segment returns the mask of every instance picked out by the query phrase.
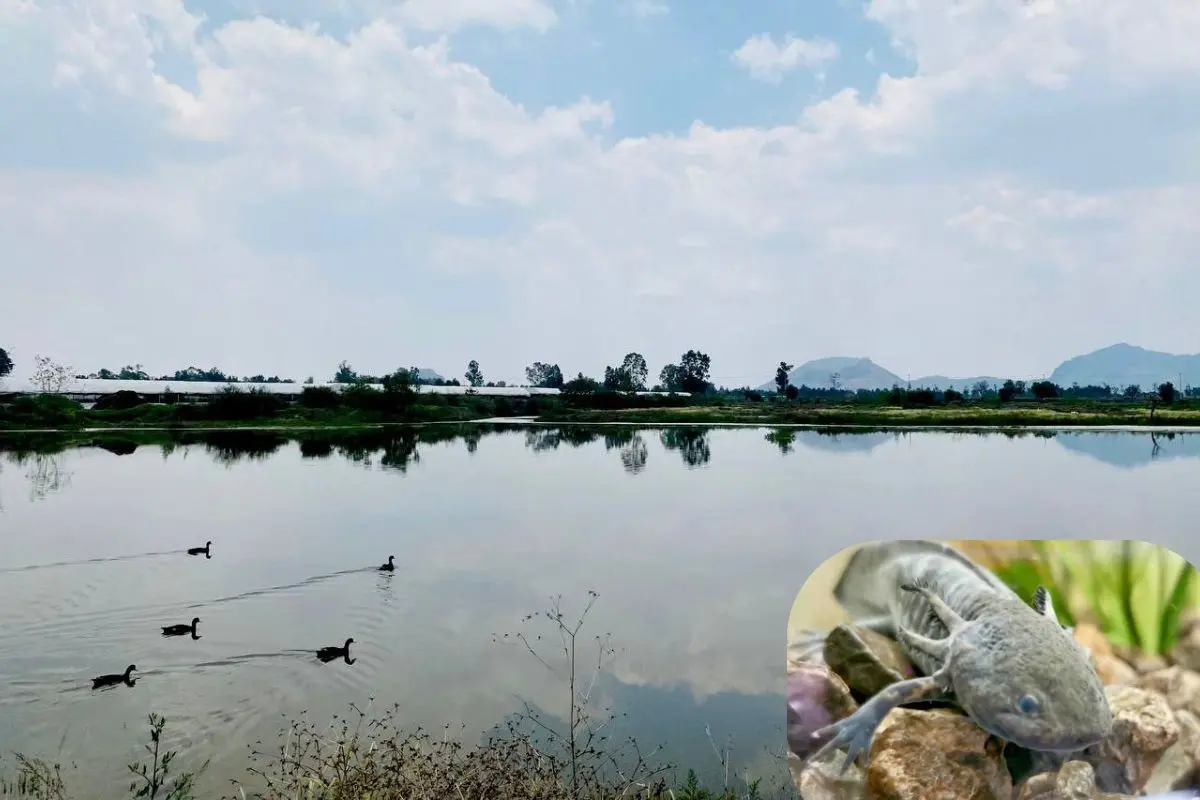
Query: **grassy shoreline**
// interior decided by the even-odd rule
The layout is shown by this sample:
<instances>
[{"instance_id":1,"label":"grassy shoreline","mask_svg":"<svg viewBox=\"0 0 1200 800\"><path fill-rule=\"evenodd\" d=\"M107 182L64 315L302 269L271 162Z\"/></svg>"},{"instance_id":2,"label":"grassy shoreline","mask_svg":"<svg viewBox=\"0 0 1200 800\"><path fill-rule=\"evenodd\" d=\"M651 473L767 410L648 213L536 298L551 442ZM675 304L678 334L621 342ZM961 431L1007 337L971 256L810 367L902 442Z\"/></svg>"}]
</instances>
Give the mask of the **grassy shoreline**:
<instances>
[{"instance_id":1,"label":"grassy shoreline","mask_svg":"<svg viewBox=\"0 0 1200 800\"><path fill-rule=\"evenodd\" d=\"M793 406L765 408L758 404L720 406L700 405L671 408L644 408L605 410L561 409L541 415L538 421L552 423L600 423L721 425L730 424L771 426L784 425L802 425L822 427L849 426L888 429L911 427L986 428L1074 427L1200 427L1200 409L1151 408L1147 406L1123 406L1115 408L1030 406L1013 408L981 406L922 408L912 409L863 405Z\"/></svg>"},{"instance_id":2,"label":"grassy shoreline","mask_svg":"<svg viewBox=\"0 0 1200 800\"><path fill-rule=\"evenodd\" d=\"M600 409L558 407L531 414L497 414L490 408L419 404L402 416L393 417L345 409L307 409L293 406L273 415L249 419L178 419L167 414L168 407L158 406L123 412L79 410L68 419L0 420L0 434L92 434L155 431L178 432L216 430L273 431L357 431L445 424L469 424L491 419L512 419L515 424L619 424L644 425L849 427L882 430L909 428L981 429L1098 427L1163 429L1176 428L1200 428L1200 408L1154 408L1134 405L1111 407L1040 406L1000 407L987 405L925 408L905 408L857 404L827 405L794 405L765 407L761 404L742 403L734 404L700 404L675 407Z\"/></svg>"}]
</instances>

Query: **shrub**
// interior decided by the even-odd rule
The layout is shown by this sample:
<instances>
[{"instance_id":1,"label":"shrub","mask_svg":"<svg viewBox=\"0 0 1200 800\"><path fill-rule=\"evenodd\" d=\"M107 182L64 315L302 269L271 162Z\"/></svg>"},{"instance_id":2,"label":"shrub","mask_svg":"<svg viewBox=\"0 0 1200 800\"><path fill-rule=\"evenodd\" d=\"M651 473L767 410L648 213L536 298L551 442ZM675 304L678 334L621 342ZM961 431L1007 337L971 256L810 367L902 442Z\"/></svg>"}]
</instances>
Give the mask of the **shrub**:
<instances>
[{"instance_id":1,"label":"shrub","mask_svg":"<svg viewBox=\"0 0 1200 800\"><path fill-rule=\"evenodd\" d=\"M102 396L93 404L93 409L98 411L111 410L127 410L147 402L136 391L122 390L112 394Z\"/></svg>"},{"instance_id":2,"label":"shrub","mask_svg":"<svg viewBox=\"0 0 1200 800\"><path fill-rule=\"evenodd\" d=\"M276 395L258 388L246 391L230 386L221 390L205 405L206 415L213 420L252 420L272 417L286 406L285 400Z\"/></svg>"},{"instance_id":3,"label":"shrub","mask_svg":"<svg viewBox=\"0 0 1200 800\"><path fill-rule=\"evenodd\" d=\"M341 393L331 387L321 386L306 386L301 392L299 400L301 406L312 409L327 409L339 407L344 402Z\"/></svg>"}]
</instances>

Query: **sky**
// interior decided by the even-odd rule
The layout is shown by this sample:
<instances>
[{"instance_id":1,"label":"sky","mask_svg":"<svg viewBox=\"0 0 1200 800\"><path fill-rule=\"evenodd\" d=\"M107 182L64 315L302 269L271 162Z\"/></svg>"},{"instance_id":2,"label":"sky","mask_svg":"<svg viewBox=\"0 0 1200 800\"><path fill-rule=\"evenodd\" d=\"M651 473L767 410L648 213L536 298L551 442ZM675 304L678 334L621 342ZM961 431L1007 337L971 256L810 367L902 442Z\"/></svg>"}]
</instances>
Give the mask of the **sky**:
<instances>
[{"instance_id":1,"label":"sky","mask_svg":"<svg viewBox=\"0 0 1200 800\"><path fill-rule=\"evenodd\" d=\"M341 359L370 374L416 364L458 378L476 358L488 380L519 381L531 361L558 362L565 374L598 374L632 350L645 355L652 374L693 347L712 356L712 377L732 385L769 381L778 362L863 355L900 374L1043 376L1064 359L1121 341L1170 352L1199 351L1200 233L1193 211L1200 203L1200 6L1193 0L808 0L132 0L0 0L0 341L25 377L38 353L83 372L140 363L154 375L193 365L246 374L331 377Z\"/></svg>"}]
</instances>

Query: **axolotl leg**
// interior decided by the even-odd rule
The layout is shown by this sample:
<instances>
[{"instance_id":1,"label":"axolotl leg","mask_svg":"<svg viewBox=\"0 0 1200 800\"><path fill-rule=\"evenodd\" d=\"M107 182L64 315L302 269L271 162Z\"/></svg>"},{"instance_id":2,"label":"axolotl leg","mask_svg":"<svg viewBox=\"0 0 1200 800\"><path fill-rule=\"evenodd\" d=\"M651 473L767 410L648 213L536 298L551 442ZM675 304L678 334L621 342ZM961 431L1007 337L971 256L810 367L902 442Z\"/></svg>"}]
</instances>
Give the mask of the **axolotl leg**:
<instances>
[{"instance_id":1,"label":"axolotl leg","mask_svg":"<svg viewBox=\"0 0 1200 800\"><path fill-rule=\"evenodd\" d=\"M813 739L820 739L832 733L833 737L810 757L814 761L836 748L847 744L847 756L839 773L844 774L849 765L867 752L874 732L887 714L896 707L919 701L944 699L952 690L949 666L949 640L969 625L940 599L926 589L904 585L905 590L921 593L949 630L951 635L945 639L933 640L897 625L896 634L907 646L925 651L942 661L942 667L931 675L895 683L878 693L851 715L813 733Z\"/></svg>"},{"instance_id":2,"label":"axolotl leg","mask_svg":"<svg viewBox=\"0 0 1200 800\"><path fill-rule=\"evenodd\" d=\"M875 730L889 712L896 707L921 700L933 700L942 698L949 690L946 670L940 670L931 676L916 678L895 683L878 693L851 715L813 733L813 739L820 739L832 733L833 737L810 757L814 762L830 751L847 744L847 756L839 774L844 774L849 765L867 752Z\"/></svg>"}]
</instances>

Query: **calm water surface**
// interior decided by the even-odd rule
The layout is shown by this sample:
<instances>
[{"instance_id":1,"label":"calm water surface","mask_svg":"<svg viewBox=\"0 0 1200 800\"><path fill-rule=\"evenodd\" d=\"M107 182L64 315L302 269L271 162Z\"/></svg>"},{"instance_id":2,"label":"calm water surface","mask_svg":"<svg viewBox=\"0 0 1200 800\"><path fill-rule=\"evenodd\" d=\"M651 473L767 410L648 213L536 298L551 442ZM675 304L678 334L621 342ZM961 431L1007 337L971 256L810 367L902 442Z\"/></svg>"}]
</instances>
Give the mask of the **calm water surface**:
<instances>
[{"instance_id":1,"label":"calm water surface","mask_svg":"<svg viewBox=\"0 0 1200 800\"><path fill-rule=\"evenodd\" d=\"M1200 511L1200 436L1093 433L1009 437L938 433L772 434L767 430L498 428L397 438L291 442L242 435L183 445L80 447L43 455L13 451L13 439L0 438L0 520L0 750L59 758L78 786L84 774L99 796L126 785L123 764L139 755L149 711L163 713L185 765L212 757L205 786L222 791L246 766L247 745L261 738L270 750L287 718L305 710L318 721L374 696L376 707L398 703L411 726L463 722L472 737L501 723L526 701L555 713L564 709L565 685L520 648L495 642L493 634L551 631L521 622L560 594L567 613L579 613L589 589L599 593L583 636L611 633L619 654L598 685L596 703L627 713L620 730L648 744L667 743L665 756L715 780L723 773L715 751L731 742L733 767L785 784L783 656L789 612L803 580L819 563L847 545L876 538L1143 538L1180 549ZM136 687L92 693L90 677L140 666ZM312 651L350 636L355 663L319 663ZM199 639L160 637L159 627L200 617ZM211 560L181 553L213 539ZM397 557L393 575L374 570L391 553Z\"/></svg>"}]
</instances>

